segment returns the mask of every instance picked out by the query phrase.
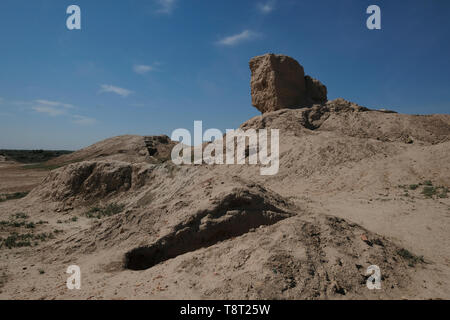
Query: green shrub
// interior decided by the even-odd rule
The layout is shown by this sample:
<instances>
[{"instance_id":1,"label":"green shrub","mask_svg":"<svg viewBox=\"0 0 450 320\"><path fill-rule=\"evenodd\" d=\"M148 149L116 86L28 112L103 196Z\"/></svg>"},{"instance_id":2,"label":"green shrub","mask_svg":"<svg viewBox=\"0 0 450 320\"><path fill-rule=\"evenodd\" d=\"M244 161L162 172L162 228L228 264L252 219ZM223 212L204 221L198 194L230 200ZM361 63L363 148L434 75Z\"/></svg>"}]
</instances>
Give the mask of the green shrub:
<instances>
[{"instance_id":1,"label":"green shrub","mask_svg":"<svg viewBox=\"0 0 450 320\"><path fill-rule=\"evenodd\" d=\"M2 202L10 200L20 199L26 197L28 194L28 192L15 192L17 193L7 194L0 194L0 202Z\"/></svg>"},{"instance_id":2,"label":"green shrub","mask_svg":"<svg viewBox=\"0 0 450 320\"><path fill-rule=\"evenodd\" d=\"M422 193L425 197L430 198L432 198L435 194L436 196L437 191L435 187L431 186L425 186L423 189Z\"/></svg>"},{"instance_id":3,"label":"green shrub","mask_svg":"<svg viewBox=\"0 0 450 320\"><path fill-rule=\"evenodd\" d=\"M54 239L56 237L51 233L45 233L35 234L31 233L23 234L18 234L17 232L13 232L5 239L0 239L0 248L4 246L8 248L8 249L26 247L30 247L34 244L35 246L39 244L39 240L41 243L50 239Z\"/></svg>"},{"instance_id":4,"label":"green shrub","mask_svg":"<svg viewBox=\"0 0 450 320\"><path fill-rule=\"evenodd\" d=\"M449 196L447 195L449 190L448 189L447 187L442 187L441 192L438 196L440 198L446 198Z\"/></svg>"},{"instance_id":5,"label":"green shrub","mask_svg":"<svg viewBox=\"0 0 450 320\"><path fill-rule=\"evenodd\" d=\"M26 224L25 227L25 228L30 229L34 229L36 225L34 224L36 223L30 222Z\"/></svg>"},{"instance_id":6,"label":"green shrub","mask_svg":"<svg viewBox=\"0 0 450 320\"><path fill-rule=\"evenodd\" d=\"M22 212L19 212L12 216L13 220L14 218L17 219L28 219L29 217L28 215Z\"/></svg>"},{"instance_id":7,"label":"green shrub","mask_svg":"<svg viewBox=\"0 0 450 320\"><path fill-rule=\"evenodd\" d=\"M112 204L109 204L104 207L92 207L85 215L89 218L93 218L100 219L104 217L108 217L114 215L115 215L123 211L125 206L122 204L110 203Z\"/></svg>"},{"instance_id":8,"label":"green shrub","mask_svg":"<svg viewBox=\"0 0 450 320\"><path fill-rule=\"evenodd\" d=\"M24 234L19 235L18 233L14 232L4 240L2 245L4 245L8 248L10 249L16 247L27 247L31 246L31 242L30 239L32 238L32 234L28 234L24 235Z\"/></svg>"},{"instance_id":9,"label":"green shrub","mask_svg":"<svg viewBox=\"0 0 450 320\"><path fill-rule=\"evenodd\" d=\"M403 248L397 251L398 255L399 255L403 258L409 262L409 266L413 267L416 264L420 262L420 263L424 263L425 262L423 256L417 256L413 254L409 251L408 250Z\"/></svg>"}]
</instances>

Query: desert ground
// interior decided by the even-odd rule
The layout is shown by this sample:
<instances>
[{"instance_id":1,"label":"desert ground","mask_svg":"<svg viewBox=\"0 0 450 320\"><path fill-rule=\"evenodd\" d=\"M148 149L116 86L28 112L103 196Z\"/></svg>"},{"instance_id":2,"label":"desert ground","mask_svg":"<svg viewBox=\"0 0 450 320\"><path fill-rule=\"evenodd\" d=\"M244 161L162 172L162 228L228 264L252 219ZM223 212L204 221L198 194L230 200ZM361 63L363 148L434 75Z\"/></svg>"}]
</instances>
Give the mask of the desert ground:
<instances>
[{"instance_id":1,"label":"desert ground","mask_svg":"<svg viewBox=\"0 0 450 320\"><path fill-rule=\"evenodd\" d=\"M275 176L261 176L256 165L174 165L170 160L170 151L175 144L167 137L120 136L106 140L82 150L50 160L45 165L24 169L22 164L4 159L0 164L0 190L3 195L31 191L24 198L0 201L0 299L450 299L450 200L447 193L450 185L450 115L415 116L367 109L340 98L312 108L286 109L265 113L242 124L241 129L280 128L280 171ZM366 285L366 269L372 264L380 267L382 278L381 290L369 290ZM68 290L66 268L78 264L82 273L80 290Z\"/></svg>"},{"instance_id":2,"label":"desert ground","mask_svg":"<svg viewBox=\"0 0 450 320\"><path fill-rule=\"evenodd\" d=\"M326 85L304 74L303 66L286 55L267 54L250 60L252 104L263 113L243 123L239 128L246 132L267 129L270 133L270 147L274 147L272 136L279 129L279 171L272 175L261 175L261 164L250 164L255 150L248 144L242 149L246 164L177 164L171 153L179 144L166 136L145 136L129 135L113 137L72 153L65 153L38 163L25 165L7 155L0 156L0 299L356 299L450 299L450 114L410 115L382 109L370 109L341 98L328 101ZM194 148L214 151L214 156L237 145L237 141L222 146L226 136ZM81 273L81 288L72 290L67 286L68 266L79 266ZM367 270L375 265L380 271L381 288L369 289L366 282L373 278Z\"/></svg>"}]
</instances>

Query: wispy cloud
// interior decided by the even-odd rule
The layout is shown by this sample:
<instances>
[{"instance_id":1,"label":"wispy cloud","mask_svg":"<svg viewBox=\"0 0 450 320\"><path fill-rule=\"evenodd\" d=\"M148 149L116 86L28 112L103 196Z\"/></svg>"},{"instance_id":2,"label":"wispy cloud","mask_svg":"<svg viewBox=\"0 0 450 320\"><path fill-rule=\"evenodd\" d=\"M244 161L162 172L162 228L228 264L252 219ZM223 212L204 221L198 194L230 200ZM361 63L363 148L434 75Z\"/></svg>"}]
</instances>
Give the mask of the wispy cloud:
<instances>
[{"instance_id":1,"label":"wispy cloud","mask_svg":"<svg viewBox=\"0 0 450 320\"><path fill-rule=\"evenodd\" d=\"M104 92L110 93L114 93L123 97L126 97L133 93L133 91L126 89L118 87L112 85L108 85L104 84L105 85L101 85L101 88L100 93L106 93Z\"/></svg>"},{"instance_id":2,"label":"wispy cloud","mask_svg":"<svg viewBox=\"0 0 450 320\"><path fill-rule=\"evenodd\" d=\"M46 114L53 117L65 114L67 112L63 109L61 109L56 107L39 105L37 106L33 106L32 109L37 112Z\"/></svg>"},{"instance_id":3,"label":"wispy cloud","mask_svg":"<svg viewBox=\"0 0 450 320\"><path fill-rule=\"evenodd\" d=\"M95 124L97 122L96 119L80 115L73 115L72 118L73 118L72 122L76 124L86 126Z\"/></svg>"},{"instance_id":4,"label":"wispy cloud","mask_svg":"<svg viewBox=\"0 0 450 320\"><path fill-rule=\"evenodd\" d=\"M75 108L74 105L61 102L43 99L39 99L28 101L7 101L0 97L0 103L7 103L11 105L20 107L22 110L31 109L37 112L47 114L51 116L56 116L66 114L69 109Z\"/></svg>"},{"instance_id":5,"label":"wispy cloud","mask_svg":"<svg viewBox=\"0 0 450 320\"><path fill-rule=\"evenodd\" d=\"M264 3L258 3L257 7L260 13L264 14L268 14L274 10L275 9L275 5L276 1L272 0Z\"/></svg>"},{"instance_id":6,"label":"wispy cloud","mask_svg":"<svg viewBox=\"0 0 450 320\"><path fill-rule=\"evenodd\" d=\"M238 44L242 42L252 40L258 37L260 35L257 33L249 30L245 30L241 32L241 33L226 37L218 41L217 42L218 45L229 46L233 46Z\"/></svg>"},{"instance_id":7,"label":"wispy cloud","mask_svg":"<svg viewBox=\"0 0 450 320\"><path fill-rule=\"evenodd\" d=\"M133 68L134 72L140 74L144 74L146 73L154 70L154 68L153 66L145 65L134 65Z\"/></svg>"},{"instance_id":8,"label":"wispy cloud","mask_svg":"<svg viewBox=\"0 0 450 320\"><path fill-rule=\"evenodd\" d=\"M45 114L51 117L64 116L71 118L73 123L80 125L91 125L97 122L94 118L87 117L82 115L72 114L71 110L76 108L74 105L55 101L40 99L38 99L30 102L17 102L23 105L30 105L32 110L39 113Z\"/></svg>"},{"instance_id":9,"label":"wispy cloud","mask_svg":"<svg viewBox=\"0 0 450 320\"><path fill-rule=\"evenodd\" d=\"M175 8L176 4L176 0L155 0L158 6L157 13L167 14L171 14Z\"/></svg>"},{"instance_id":10,"label":"wispy cloud","mask_svg":"<svg viewBox=\"0 0 450 320\"><path fill-rule=\"evenodd\" d=\"M44 113L48 115L53 117L61 115L66 114L68 109L70 109L74 108L74 106L70 104L64 103L57 101L53 101L41 99L37 99L32 102L33 106L31 108L35 111L40 113Z\"/></svg>"},{"instance_id":11,"label":"wispy cloud","mask_svg":"<svg viewBox=\"0 0 450 320\"><path fill-rule=\"evenodd\" d=\"M74 108L74 106L70 104L63 103L56 101L54 101L46 100L39 99L34 101L40 105L52 107L57 107L68 108Z\"/></svg>"}]
</instances>

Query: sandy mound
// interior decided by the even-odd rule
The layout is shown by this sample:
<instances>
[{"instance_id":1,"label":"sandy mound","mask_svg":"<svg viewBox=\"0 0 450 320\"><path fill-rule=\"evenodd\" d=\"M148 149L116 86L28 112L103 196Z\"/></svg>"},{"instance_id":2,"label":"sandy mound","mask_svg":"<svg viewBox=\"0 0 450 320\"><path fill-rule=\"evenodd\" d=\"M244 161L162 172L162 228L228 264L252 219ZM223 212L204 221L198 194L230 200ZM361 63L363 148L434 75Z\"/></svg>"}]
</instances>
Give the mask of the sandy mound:
<instances>
[{"instance_id":1,"label":"sandy mound","mask_svg":"<svg viewBox=\"0 0 450 320\"><path fill-rule=\"evenodd\" d=\"M211 208L199 210L176 225L170 233L160 238L152 244L134 249L126 254L124 267L133 270L143 270L151 267L161 262L175 257L182 254L213 245L218 242L245 234L251 229L266 225L271 225L292 215L280 208L287 205L287 201L261 187L245 188L234 188L230 193L221 194L211 200Z\"/></svg>"},{"instance_id":2,"label":"sandy mound","mask_svg":"<svg viewBox=\"0 0 450 320\"><path fill-rule=\"evenodd\" d=\"M378 294L366 289L366 270L368 265L378 265L383 271L383 297L394 296L412 284L408 272L410 261L399 256L400 249L389 241L356 225L335 217L319 216L301 217L295 216L267 228L260 228L237 239L201 251L197 256L185 257L179 264L180 279L194 273L193 282L200 281L197 290L202 291L202 297L214 298L219 297L229 299L336 299L358 297L377 298ZM219 276L209 277L207 282L199 280L204 276L214 273ZM211 259L216 263L212 265L208 263Z\"/></svg>"},{"instance_id":3,"label":"sandy mound","mask_svg":"<svg viewBox=\"0 0 450 320\"><path fill-rule=\"evenodd\" d=\"M271 128L283 130L289 133L299 133L304 129L326 131L347 136L391 142L398 141L408 143L420 142L428 144L436 144L450 140L450 115L434 115L424 116L399 114L368 109L342 99L337 99L328 102L324 105L316 105L311 108L291 109L284 109L255 117L244 123L241 128L245 129L252 128Z\"/></svg>"},{"instance_id":4,"label":"sandy mound","mask_svg":"<svg viewBox=\"0 0 450 320\"><path fill-rule=\"evenodd\" d=\"M131 164L126 162L114 161L84 161L77 163L71 164L59 169L53 171L45 178L41 184L30 193L29 197L36 197L40 199L55 201L63 201L68 203L84 201L99 200L109 196L113 196L125 191L138 187L144 184L148 173L152 169L152 165L142 164Z\"/></svg>"},{"instance_id":5,"label":"sandy mound","mask_svg":"<svg viewBox=\"0 0 450 320\"><path fill-rule=\"evenodd\" d=\"M283 298L287 299L437 297L447 297L450 293L443 289L449 283L447 262L449 220L445 217L450 205L447 200L426 199L418 189L407 196L396 186L430 180L437 185L448 185L450 181L450 149L447 132L448 128L447 116L418 117L373 111L354 105L331 104L325 109L281 110L256 117L243 124L242 128L281 128L280 173L274 176L260 176L258 166L175 166L169 161L152 164L111 161L87 161L69 165L53 171L22 203L50 210L46 219L64 219L49 203L69 204L76 209L69 212L80 220L79 224L33 253L55 274L69 262L76 263L89 272L91 284L86 284L82 293L69 293L72 298L87 298L102 290L102 297L114 297L121 294L127 297L148 297L147 287L142 284L143 279L158 280L150 295L155 298ZM99 205L117 203L124 206L123 212L92 221L86 218L87 204ZM382 291L371 291L366 288L366 270L369 265L378 265L383 272ZM414 138L413 144L405 142L392 123L407 125ZM42 285L49 292L53 292L58 279L52 278ZM17 287L18 281L10 280L4 289L7 293L12 285L26 293L26 285ZM379 123L382 128L372 131L373 123ZM350 118L355 124L352 130L347 124ZM26 297L38 297L38 293L30 292ZM432 126L432 121L440 121L441 126ZM429 233L423 231L424 225L430 228ZM331 123L341 123L336 129Z\"/></svg>"},{"instance_id":6,"label":"sandy mound","mask_svg":"<svg viewBox=\"0 0 450 320\"><path fill-rule=\"evenodd\" d=\"M55 159L50 160L45 164L60 166L83 161L94 160L112 160L133 163L147 162L150 163L157 163L167 161L170 157L170 153L175 143L170 140L167 136L147 136L125 135L107 139L80 150L68 155L61 156Z\"/></svg>"},{"instance_id":7,"label":"sandy mound","mask_svg":"<svg viewBox=\"0 0 450 320\"><path fill-rule=\"evenodd\" d=\"M128 162L143 162L148 155L143 136L125 135L107 139L75 152L71 154L62 156L48 161L48 165L64 165L76 162L91 160L100 160L104 159Z\"/></svg>"},{"instance_id":8,"label":"sandy mound","mask_svg":"<svg viewBox=\"0 0 450 320\"><path fill-rule=\"evenodd\" d=\"M346 220L322 214L312 214L278 194L257 184L245 182L238 178L219 177L216 181L210 179L188 187L182 200L168 196L164 201L155 200L143 209L134 208L96 223L90 228L42 249L47 260L57 264L86 254L91 264L98 253L109 249L115 251L104 267L111 272L125 272L123 268L145 272L165 273L174 284L189 296L199 298L286 299L357 298L395 297L416 286L411 276L412 271L421 269L425 266L419 257L411 254L384 237ZM371 265L378 265L383 271L383 292L373 292L366 289L366 268ZM138 278L153 278L143 273Z\"/></svg>"},{"instance_id":9,"label":"sandy mound","mask_svg":"<svg viewBox=\"0 0 450 320\"><path fill-rule=\"evenodd\" d=\"M171 159L171 154L173 147L178 143L171 141L169 137L165 135L159 136L148 136L144 137L144 141L146 145L147 150L150 157L150 163L160 163L168 161Z\"/></svg>"}]
</instances>

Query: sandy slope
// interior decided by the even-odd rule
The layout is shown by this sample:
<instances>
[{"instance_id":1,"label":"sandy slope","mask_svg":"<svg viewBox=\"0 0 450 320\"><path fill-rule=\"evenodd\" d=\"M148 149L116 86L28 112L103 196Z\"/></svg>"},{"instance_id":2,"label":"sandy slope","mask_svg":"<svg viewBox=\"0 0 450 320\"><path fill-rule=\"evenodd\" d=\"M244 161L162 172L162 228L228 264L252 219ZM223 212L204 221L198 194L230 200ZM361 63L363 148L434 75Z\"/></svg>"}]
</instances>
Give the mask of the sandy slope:
<instances>
[{"instance_id":1,"label":"sandy slope","mask_svg":"<svg viewBox=\"0 0 450 320\"><path fill-rule=\"evenodd\" d=\"M146 147L133 142L136 158L116 159L110 157L75 163L54 171L25 199L0 203L0 221L19 211L27 213L31 220L47 220L48 224L39 225L34 232L48 232L61 228L55 239L40 243L32 248L0 249L1 298L83 299L236 298L334 299L375 298L450 298L450 199L422 195L423 185L412 191L409 186L430 180L434 186L450 187L450 115L413 116L371 111L339 99L319 108L278 111L254 118L243 124L242 128L276 128L281 130L280 171L276 176L260 176L258 166L176 166L169 162L140 161ZM119 203L126 205L122 213L97 220L88 219L84 214L92 205ZM80 265L82 272L82 290L67 291L65 269L72 264ZM382 290L369 291L365 284L367 266L379 265L383 276ZM117 141L128 142L126 136L113 139L114 147L107 142L89 147L98 154L121 148ZM414 256L404 256L405 248ZM134 136L130 141L142 141Z\"/></svg>"}]
</instances>

